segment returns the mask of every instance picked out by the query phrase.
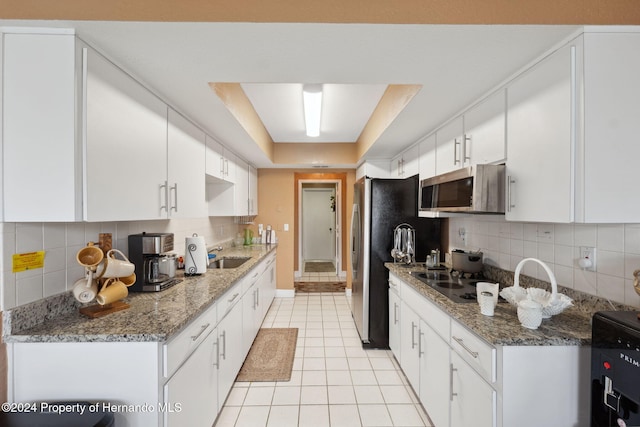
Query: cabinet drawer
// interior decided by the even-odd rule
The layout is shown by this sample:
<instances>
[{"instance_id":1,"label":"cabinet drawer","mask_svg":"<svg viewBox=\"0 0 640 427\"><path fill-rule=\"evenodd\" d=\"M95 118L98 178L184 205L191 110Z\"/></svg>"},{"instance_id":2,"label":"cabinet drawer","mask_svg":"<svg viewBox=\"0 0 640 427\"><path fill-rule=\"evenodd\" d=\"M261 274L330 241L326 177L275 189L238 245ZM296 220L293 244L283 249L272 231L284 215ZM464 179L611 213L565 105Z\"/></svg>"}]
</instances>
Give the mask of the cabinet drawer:
<instances>
[{"instance_id":1,"label":"cabinet drawer","mask_svg":"<svg viewBox=\"0 0 640 427\"><path fill-rule=\"evenodd\" d=\"M408 284L401 282L401 299L407 303L423 320L447 342L449 342L450 330L450 316L443 311L435 304L428 300L428 298L422 295Z\"/></svg>"},{"instance_id":2,"label":"cabinet drawer","mask_svg":"<svg viewBox=\"0 0 640 427\"><path fill-rule=\"evenodd\" d=\"M397 295L400 296L401 285L399 285L403 282L396 276L392 273L390 273L388 282L390 290Z\"/></svg>"},{"instance_id":3,"label":"cabinet drawer","mask_svg":"<svg viewBox=\"0 0 640 427\"><path fill-rule=\"evenodd\" d=\"M481 375L485 380L494 383L496 380L496 349L486 342L455 321L451 321L451 339L450 343L451 347Z\"/></svg>"},{"instance_id":4,"label":"cabinet drawer","mask_svg":"<svg viewBox=\"0 0 640 427\"><path fill-rule=\"evenodd\" d=\"M177 335L164 344L163 349L163 373L165 377L170 377L183 362L214 329L217 322L217 307L215 303L196 319L190 323Z\"/></svg>"},{"instance_id":5,"label":"cabinet drawer","mask_svg":"<svg viewBox=\"0 0 640 427\"><path fill-rule=\"evenodd\" d=\"M247 276L242 279L241 292L243 296L256 282L259 278L263 272L265 267L265 263L263 262L249 272Z\"/></svg>"},{"instance_id":6,"label":"cabinet drawer","mask_svg":"<svg viewBox=\"0 0 640 427\"><path fill-rule=\"evenodd\" d=\"M217 303L217 322L220 322L235 305L242 299L241 295L242 291L242 285L246 280L236 284L221 296Z\"/></svg>"}]
</instances>

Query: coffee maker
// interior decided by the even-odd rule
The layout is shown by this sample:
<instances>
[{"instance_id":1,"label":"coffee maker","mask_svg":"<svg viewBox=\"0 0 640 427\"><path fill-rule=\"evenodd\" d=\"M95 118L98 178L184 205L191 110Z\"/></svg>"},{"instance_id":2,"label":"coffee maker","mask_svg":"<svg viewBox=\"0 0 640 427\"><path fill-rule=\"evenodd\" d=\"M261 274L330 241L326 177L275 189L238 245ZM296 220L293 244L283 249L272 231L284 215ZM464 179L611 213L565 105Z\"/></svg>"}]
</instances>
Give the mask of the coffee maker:
<instances>
[{"instance_id":1,"label":"coffee maker","mask_svg":"<svg viewBox=\"0 0 640 427\"><path fill-rule=\"evenodd\" d=\"M129 260L135 265L136 282L128 288L131 291L144 292L155 292L164 290L182 281L181 279L176 279L176 259L174 254L168 254L174 247L174 237L173 233L145 233L128 235Z\"/></svg>"},{"instance_id":2,"label":"coffee maker","mask_svg":"<svg viewBox=\"0 0 640 427\"><path fill-rule=\"evenodd\" d=\"M592 331L591 410L591 427L625 427L640 426L640 324L639 311L617 311L615 312L599 312L594 315L592 321Z\"/></svg>"}]
</instances>

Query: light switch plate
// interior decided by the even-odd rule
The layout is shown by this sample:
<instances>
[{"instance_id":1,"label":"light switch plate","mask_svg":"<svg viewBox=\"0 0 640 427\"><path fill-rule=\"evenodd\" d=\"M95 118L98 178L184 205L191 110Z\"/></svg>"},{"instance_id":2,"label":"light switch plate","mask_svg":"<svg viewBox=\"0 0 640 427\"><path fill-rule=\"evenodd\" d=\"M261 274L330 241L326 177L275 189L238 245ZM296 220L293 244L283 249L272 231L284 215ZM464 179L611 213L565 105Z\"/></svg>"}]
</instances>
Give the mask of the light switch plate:
<instances>
[{"instance_id":1,"label":"light switch plate","mask_svg":"<svg viewBox=\"0 0 640 427\"><path fill-rule=\"evenodd\" d=\"M589 271L596 271L596 248L592 247L580 246L580 256L579 263L584 263L585 265L584 270ZM582 260L587 260L590 261L586 263Z\"/></svg>"}]
</instances>

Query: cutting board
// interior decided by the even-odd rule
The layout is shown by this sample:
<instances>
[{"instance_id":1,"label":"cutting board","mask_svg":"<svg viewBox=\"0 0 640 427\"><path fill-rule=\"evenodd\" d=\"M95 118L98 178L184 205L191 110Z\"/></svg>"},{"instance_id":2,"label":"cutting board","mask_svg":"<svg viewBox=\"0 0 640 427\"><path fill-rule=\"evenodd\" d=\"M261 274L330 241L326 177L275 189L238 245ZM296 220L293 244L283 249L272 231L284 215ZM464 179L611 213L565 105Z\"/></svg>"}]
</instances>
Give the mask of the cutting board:
<instances>
[{"instance_id":1,"label":"cutting board","mask_svg":"<svg viewBox=\"0 0 640 427\"><path fill-rule=\"evenodd\" d=\"M127 309L131 306L130 305L121 301L116 301L116 302L109 304L103 306L98 304L90 306L80 308L79 310L81 314L85 315L91 318L96 318L100 317L119 311Z\"/></svg>"}]
</instances>

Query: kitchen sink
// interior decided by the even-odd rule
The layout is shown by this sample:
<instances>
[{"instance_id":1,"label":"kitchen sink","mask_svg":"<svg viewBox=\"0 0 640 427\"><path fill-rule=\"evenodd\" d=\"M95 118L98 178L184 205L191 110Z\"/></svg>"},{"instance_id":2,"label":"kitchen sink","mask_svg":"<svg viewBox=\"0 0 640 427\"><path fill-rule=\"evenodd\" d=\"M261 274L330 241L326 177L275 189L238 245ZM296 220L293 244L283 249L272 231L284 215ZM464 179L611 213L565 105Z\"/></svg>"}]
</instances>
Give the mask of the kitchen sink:
<instances>
[{"instance_id":1,"label":"kitchen sink","mask_svg":"<svg viewBox=\"0 0 640 427\"><path fill-rule=\"evenodd\" d=\"M212 260L209 264L209 268L216 269L229 269L238 268L246 262L252 258L250 257L223 257Z\"/></svg>"}]
</instances>

